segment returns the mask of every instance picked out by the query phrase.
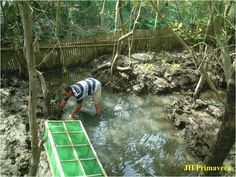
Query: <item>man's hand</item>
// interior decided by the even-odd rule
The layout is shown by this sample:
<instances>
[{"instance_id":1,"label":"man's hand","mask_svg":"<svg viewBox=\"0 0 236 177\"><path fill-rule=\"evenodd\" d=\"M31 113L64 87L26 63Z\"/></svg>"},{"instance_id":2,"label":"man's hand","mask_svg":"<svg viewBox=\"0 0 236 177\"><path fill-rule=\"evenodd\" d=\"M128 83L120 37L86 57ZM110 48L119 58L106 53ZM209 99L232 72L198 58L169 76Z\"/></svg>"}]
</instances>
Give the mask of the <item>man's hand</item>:
<instances>
[{"instance_id":1,"label":"man's hand","mask_svg":"<svg viewBox=\"0 0 236 177\"><path fill-rule=\"evenodd\" d=\"M74 118L74 114L72 112L69 116L69 118L75 119Z\"/></svg>"},{"instance_id":2,"label":"man's hand","mask_svg":"<svg viewBox=\"0 0 236 177\"><path fill-rule=\"evenodd\" d=\"M74 116L78 111L79 113L79 109L80 110L82 106L82 101L80 104L79 102L75 110L70 114L70 118L74 118Z\"/></svg>"}]
</instances>

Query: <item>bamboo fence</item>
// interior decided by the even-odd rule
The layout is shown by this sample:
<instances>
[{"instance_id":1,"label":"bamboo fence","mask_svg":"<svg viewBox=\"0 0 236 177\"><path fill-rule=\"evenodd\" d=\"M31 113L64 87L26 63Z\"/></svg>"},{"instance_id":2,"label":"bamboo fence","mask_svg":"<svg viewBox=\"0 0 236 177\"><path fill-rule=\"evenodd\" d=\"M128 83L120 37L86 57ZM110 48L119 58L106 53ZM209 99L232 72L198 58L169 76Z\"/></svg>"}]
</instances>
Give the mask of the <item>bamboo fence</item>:
<instances>
[{"instance_id":1,"label":"bamboo fence","mask_svg":"<svg viewBox=\"0 0 236 177\"><path fill-rule=\"evenodd\" d=\"M76 65L81 65L86 64L92 61L92 59L99 57L99 56L112 53L114 45L116 45L119 37L121 37L121 32L116 32L114 33L110 33L104 34L97 36L93 36L85 38L83 37L69 38L58 41L57 40L39 41L39 51L35 53L36 60L36 64L40 70L49 69L57 67L64 67ZM135 31L133 40L132 53L136 52L147 51L151 51L168 50L180 47L180 45L174 36L167 29L163 28L164 29L158 29L142 31ZM17 71L25 71L26 67L26 62L25 58L23 54L23 47L6 47L2 46L1 51L1 73L5 73L5 74ZM128 54L128 49L127 40L123 42L122 51L123 54Z\"/></svg>"}]
</instances>

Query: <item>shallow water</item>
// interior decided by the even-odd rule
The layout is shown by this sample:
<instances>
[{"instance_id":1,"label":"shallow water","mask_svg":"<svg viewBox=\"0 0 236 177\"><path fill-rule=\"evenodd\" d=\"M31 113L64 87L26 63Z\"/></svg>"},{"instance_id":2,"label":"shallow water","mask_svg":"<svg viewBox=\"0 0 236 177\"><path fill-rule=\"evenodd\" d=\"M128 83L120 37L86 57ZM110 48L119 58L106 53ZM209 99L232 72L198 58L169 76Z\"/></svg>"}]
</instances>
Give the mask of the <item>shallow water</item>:
<instances>
[{"instance_id":1,"label":"shallow water","mask_svg":"<svg viewBox=\"0 0 236 177\"><path fill-rule=\"evenodd\" d=\"M106 90L102 90L103 104L103 115L99 118L95 116L95 108L91 97L84 99L84 104L82 110L76 115L76 119L81 119L84 125L98 155L108 175L117 176L140 176L185 175L194 175L194 173L184 172L184 166L190 164L196 164L195 160L187 152L182 138L180 133L164 116L164 109L167 104L182 95L175 94L164 96L154 96L152 95L140 97L125 93L114 94ZM50 87L50 91L55 91L63 83L70 84L90 76L89 70L75 69L71 69L66 73L63 74L60 70L56 71L51 71L44 74L47 83ZM71 111L76 105L75 99L70 99L67 104L65 113L62 115L65 120Z\"/></svg>"}]
</instances>

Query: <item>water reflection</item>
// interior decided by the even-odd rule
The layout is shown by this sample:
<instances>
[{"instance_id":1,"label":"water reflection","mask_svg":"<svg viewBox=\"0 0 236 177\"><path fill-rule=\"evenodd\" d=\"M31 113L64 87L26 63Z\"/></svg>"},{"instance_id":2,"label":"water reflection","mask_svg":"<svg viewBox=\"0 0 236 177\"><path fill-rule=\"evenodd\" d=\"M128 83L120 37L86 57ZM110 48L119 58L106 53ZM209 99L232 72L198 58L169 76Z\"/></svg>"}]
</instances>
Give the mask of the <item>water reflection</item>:
<instances>
[{"instance_id":1,"label":"water reflection","mask_svg":"<svg viewBox=\"0 0 236 177\"><path fill-rule=\"evenodd\" d=\"M103 115L99 118L95 117L95 109L91 98L86 98L84 101L84 105L81 111L76 117L82 120L90 138L108 175L117 176L139 176L184 175L195 175L193 174L184 173L183 167L187 164L194 164L194 159L187 153L179 133L164 117L164 107L171 101L172 101L181 95L159 96L149 96L139 97L134 95L130 95L122 93L118 94L113 94L103 89ZM54 88L60 85L64 82L70 84L84 78L90 74L86 71L77 70L70 74L66 73L65 74L59 73L52 76L51 74L45 73L46 81L55 87ZM70 99L66 107L66 111L62 117L66 119L71 111L76 105L75 99Z\"/></svg>"}]
</instances>

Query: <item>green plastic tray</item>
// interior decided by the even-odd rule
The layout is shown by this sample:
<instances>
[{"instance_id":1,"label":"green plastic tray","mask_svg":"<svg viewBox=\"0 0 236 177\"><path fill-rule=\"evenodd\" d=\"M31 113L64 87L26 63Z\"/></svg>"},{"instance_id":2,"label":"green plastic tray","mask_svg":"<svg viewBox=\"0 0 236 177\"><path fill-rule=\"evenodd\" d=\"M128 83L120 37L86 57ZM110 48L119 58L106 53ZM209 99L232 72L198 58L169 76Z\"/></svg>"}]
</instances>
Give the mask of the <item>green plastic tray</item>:
<instances>
[{"instance_id":1,"label":"green plastic tray","mask_svg":"<svg viewBox=\"0 0 236 177\"><path fill-rule=\"evenodd\" d=\"M102 166L92 145L84 128L80 120L75 120L55 121L49 120L45 122L45 129L44 136L46 139L44 146L47 154L48 160L53 176L107 176L105 171Z\"/></svg>"}]
</instances>

